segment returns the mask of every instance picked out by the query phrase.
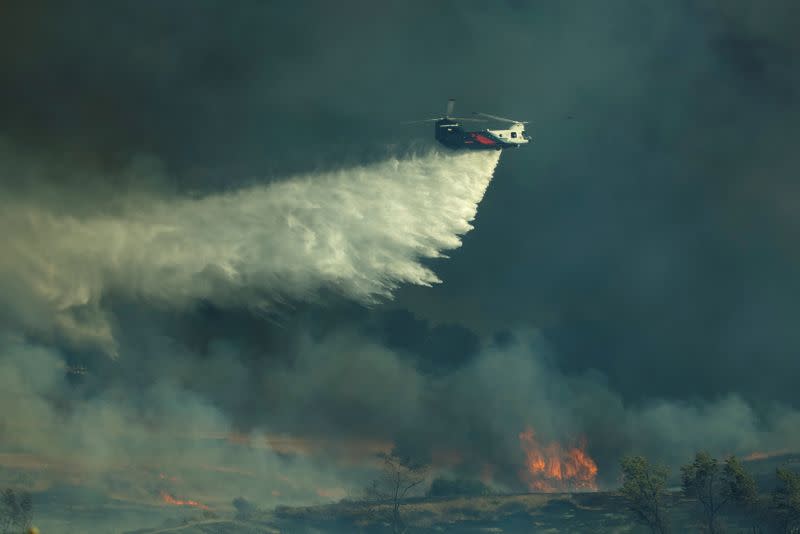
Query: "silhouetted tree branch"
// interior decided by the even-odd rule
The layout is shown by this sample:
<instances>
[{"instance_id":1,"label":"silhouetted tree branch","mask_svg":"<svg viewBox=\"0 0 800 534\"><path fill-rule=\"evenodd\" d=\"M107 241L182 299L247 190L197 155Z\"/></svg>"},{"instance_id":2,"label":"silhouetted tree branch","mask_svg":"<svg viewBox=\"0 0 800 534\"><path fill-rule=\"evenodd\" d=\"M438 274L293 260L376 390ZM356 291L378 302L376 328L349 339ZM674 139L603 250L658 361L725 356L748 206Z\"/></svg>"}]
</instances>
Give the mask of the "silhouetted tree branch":
<instances>
[{"instance_id":1,"label":"silhouetted tree branch","mask_svg":"<svg viewBox=\"0 0 800 534\"><path fill-rule=\"evenodd\" d=\"M366 499L369 513L388 522L391 526L393 534L403 534L407 528L401 516L401 503L411 492L425 481L429 472L426 466L411 463L408 459L402 459L394 455L382 454L383 465L382 474L366 488Z\"/></svg>"}]
</instances>

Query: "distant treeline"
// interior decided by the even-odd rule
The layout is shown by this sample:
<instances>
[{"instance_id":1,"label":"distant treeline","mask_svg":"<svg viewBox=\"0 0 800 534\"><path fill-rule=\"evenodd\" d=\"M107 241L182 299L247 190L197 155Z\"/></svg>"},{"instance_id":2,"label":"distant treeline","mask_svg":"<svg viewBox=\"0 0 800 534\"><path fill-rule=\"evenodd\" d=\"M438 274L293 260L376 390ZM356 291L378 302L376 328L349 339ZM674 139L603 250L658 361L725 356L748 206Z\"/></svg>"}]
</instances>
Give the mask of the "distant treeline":
<instances>
[{"instance_id":1,"label":"distant treeline","mask_svg":"<svg viewBox=\"0 0 800 534\"><path fill-rule=\"evenodd\" d=\"M783 468L776 468L773 489L767 492L760 491L754 476L748 472L737 457L731 455L722 462L703 451L696 453L694 460L680 468L683 496L696 502L697 519L702 525L702 530L711 534L720 534L728 531L723 524L723 514L747 525L746 530L754 534L763 533L800 534L800 474ZM665 505L667 495L666 484L670 473L666 467L652 464L642 456L629 456L622 459L621 464L623 483L620 490L632 514L638 522L648 527L653 533L664 534L670 532L669 508Z\"/></svg>"}]
</instances>

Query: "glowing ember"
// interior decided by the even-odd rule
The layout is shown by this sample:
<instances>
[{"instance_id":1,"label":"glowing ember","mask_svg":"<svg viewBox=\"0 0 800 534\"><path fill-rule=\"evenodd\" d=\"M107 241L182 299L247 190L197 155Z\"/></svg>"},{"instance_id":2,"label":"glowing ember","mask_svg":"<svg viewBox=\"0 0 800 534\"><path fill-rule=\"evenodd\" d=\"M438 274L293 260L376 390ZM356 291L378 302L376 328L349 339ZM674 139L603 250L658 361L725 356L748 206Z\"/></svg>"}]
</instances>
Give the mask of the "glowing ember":
<instances>
[{"instance_id":1,"label":"glowing ember","mask_svg":"<svg viewBox=\"0 0 800 534\"><path fill-rule=\"evenodd\" d=\"M520 475L531 491L555 492L562 491L597 490L596 479L598 469L596 464L586 453L584 444L569 448L562 447L559 443L553 442L545 446L539 444L534 435L533 429L528 427L526 431L519 434L520 444L526 456L526 468Z\"/></svg>"},{"instance_id":2,"label":"glowing ember","mask_svg":"<svg viewBox=\"0 0 800 534\"><path fill-rule=\"evenodd\" d=\"M196 501L190 500L183 500L177 499L168 493L162 491L161 494L162 499L165 503L178 506L188 506L198 508L204 510L211 510L208 506L202 504Z\"/></svg>"}]
</instances>

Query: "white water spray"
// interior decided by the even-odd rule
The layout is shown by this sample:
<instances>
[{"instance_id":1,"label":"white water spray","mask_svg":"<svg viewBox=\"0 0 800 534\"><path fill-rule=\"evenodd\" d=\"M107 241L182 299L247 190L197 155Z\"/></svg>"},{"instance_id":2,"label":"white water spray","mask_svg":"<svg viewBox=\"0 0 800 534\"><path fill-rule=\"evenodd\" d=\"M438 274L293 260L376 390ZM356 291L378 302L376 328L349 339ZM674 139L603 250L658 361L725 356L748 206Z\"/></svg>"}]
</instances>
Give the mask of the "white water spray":
<instances>
[{"instance_id":1,"label":"white water spray","mask_svg":"<svg viewBox=\"0 0 800 534\"><path fill-rule=\"evenodd\" d=\"M74 217L57 214L35 205L1 202L0 225L10 230L3 238L7 261L0 263L0 283L11 293L23 292L38 309L36 315L50 309L54 325L74 336L110 340L109 326L97 303L109 290L175 307L203 298L223 306L268 306L277 299L311 299L323 288L366 303L389 295L401 283L429 285L439 281L435 274L419 262L423 258L441 257L443 251L460 247L460 236L467 232L499 160L499 152L435 153L333 172L299 176L283 181L195 199L155 199L133 202L121 213L112 216Z\"/></svg>"}]
</instances>

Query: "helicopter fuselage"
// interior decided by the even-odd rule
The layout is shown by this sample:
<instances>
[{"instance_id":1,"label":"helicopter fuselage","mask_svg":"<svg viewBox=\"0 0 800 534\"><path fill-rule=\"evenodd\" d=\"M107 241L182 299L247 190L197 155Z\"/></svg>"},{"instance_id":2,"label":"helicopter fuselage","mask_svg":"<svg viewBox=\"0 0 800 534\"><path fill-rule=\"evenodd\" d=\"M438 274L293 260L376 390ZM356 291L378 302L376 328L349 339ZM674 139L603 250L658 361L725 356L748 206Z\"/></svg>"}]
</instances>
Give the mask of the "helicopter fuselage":
<instances>
[{"instance_id":1,"label":"helicopter fuselage","mask_svg":"<svg viewBox=\"0 0 800 534\"><path fill-rule=\"evenodd\" d=\"M457 120L444 118L435 122L435 139L448 148L456 149L481 150L517 148L522 144L526 144L532 139L526 134L523 123L515 123L507 130L488 130L468 131L461 127Z\"/></svg>"}]
</instances>

